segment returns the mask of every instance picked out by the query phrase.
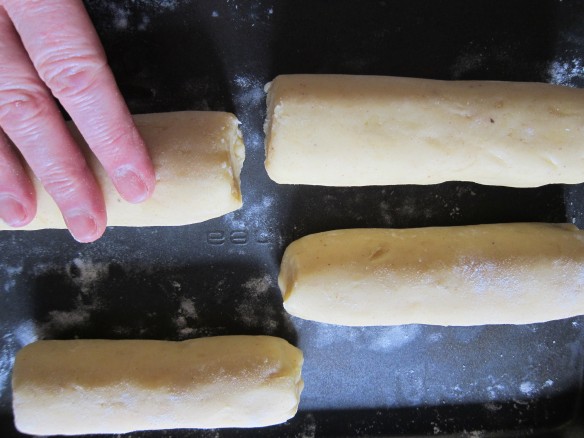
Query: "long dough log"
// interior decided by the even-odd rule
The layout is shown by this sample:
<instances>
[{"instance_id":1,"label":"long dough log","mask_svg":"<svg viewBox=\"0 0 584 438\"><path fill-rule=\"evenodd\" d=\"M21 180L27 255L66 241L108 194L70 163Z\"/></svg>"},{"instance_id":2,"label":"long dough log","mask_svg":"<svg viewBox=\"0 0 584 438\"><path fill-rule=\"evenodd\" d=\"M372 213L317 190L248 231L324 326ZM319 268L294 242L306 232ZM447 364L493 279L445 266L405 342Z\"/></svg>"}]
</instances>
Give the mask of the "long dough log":
<instances>
[{"instance_id":1,"label":"long dough log","mask_svg":"<svg viewBox=\"0 0 584 438\"><path fill-rule=\"evenodd\" d=\"M41 341L28 345L17 354L13 372L13 404L16 426L21 432L38 435L105 433L123 433L135 430L189 428L257 427L284 422L295 414L303 384L301 377L302 352L281 339L265 336L224 336L176 342L145 340L95 340Z\"/></svg>"},{"instance_id":2,"label":"long dough log","mask_svg":"<svg viewBox=\"0 0 584 438\"><path fill-rule=\"evenodd\" d=\"M284 296L284 306L289 313L302 318L328 323L353 326L393 325L414 323L463 326L490 324L525 324L559 319L584 314L584 233L569 225L524 223L409 229L359 229L332 231L306 236L294 242L285 250L278 282Z\"/></svg>"},{"instance_id":3,"label":"long dough log","mask_svg":"<svg viewBox=\"0 0 584 438\"><path fill-rule=\"evenodd\" d=\"M451 180L470 181L488 185L530 187L553 183L584 183L584 90L545 84L477 81L447 81L371 76L315 75L287 75L277 77L268 87L268 117L266 121L266 168L270 177L278 183L336 186L353 186L407 184L433 184Z\"/></svg>"},{"instance_id":4,"label":"long dough log","mask_svg":"<svg viewBox=\"0 0 584 438\"><path fill-rule=\"evenodd\" d=\"M239 122L231 113L197 111L135 115L134 119L147 144L156 170L157 182L153 196L148 201L138 204L130 204L121 198L102 167L93 155L87 154L88 160L102 188L105 198L109 226L175 226L196 223L220 216L240 208L242 204L239 177L245 154L244 147L238 126ZM54 202L37 180L33 178L37 195L37 216L28 226L17 229L33 230L48 228L66 228L62 215ZM69 126L78 142L86 148L81 137L74 127ZM0 230L15 229L1 223Z\"/></svg>"}]
</instances>

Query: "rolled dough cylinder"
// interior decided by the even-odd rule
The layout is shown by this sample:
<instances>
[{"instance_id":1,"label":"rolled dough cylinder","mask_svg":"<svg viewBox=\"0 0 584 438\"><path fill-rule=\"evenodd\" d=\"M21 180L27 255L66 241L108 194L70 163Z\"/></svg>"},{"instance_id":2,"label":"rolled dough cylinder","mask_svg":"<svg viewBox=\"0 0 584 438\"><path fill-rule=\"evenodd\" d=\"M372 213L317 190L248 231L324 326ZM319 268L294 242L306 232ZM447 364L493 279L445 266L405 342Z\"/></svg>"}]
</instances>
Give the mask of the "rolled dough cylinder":
<instances>
[{"instance_id":1,"label":"rolled dough cylinder","mask_svg":"<svg viewBox=\"0 0 584 438\"><path fill-rule=\"evenodd\" d=\"M391 185L396 184L433 184L451 180L468 181L489 185L531 187L554 183L584 183L584 90L546 84L475 81L446 81L374 76L314 75L285 75L276 77L267 87L268 116L265 124L266 138L266 168L270 177L278 183L335 186Z\"/></svg>"},{"instance_id":2,"label":"rolled dough cylinder","mask_svg":"<svg viewBox=\"0 0 584 438\"><path fill-rule=\"evenodd\" d=\"M303 382L301 378L302 352L280 338L264 336L223 336L177 342L146 340L96 340L40 341L29 345L17 353L13 371L13 404L16 426L20 432L40 435L106 433L122 433L138 430L188 428L257 427L284 422L296 413Z\"/></svg>"},{"instance_id":3,"label":"rolled dough cylinder","mask_svg":"<svg viewBox=\"0 0 584 438\"><path fill-rule=\"evenodd\" d=\"M153 196L145 202L138 204L130 204L121 198L102 167L94 156L88 153L88 160L102 188L106 204L109 226L175 226L196 223L220 216L240 208L242 204L239 177L245 154L244 146L236 117L232 114L220 112L190 112L181 112L135 115L134 119L147 144L156 170L157 182ZM37 179L33 178L37 195L37 217L28 225L19 229L32 230L48 228L66 228L63 218L56 205ZM87 148L77 130L70 124L70 128L80 144ZM15 229L2 223L0 230Z\"/></svg>"},{"instance_id":4,"label":"rolled dough cylinder","mask_svg":"<svg viewBox=\"0 0 584 438\"><path fill-rule=\"evenodd\" d=\"M354 326L395 325L413 323L462 326L493 324L526 324L558 319L584 314L584 233L569 225L522 223L410 229L356 229L325 232L304 237L292 243L285 251L278 282L284 296L284 307L291 314L301 318L334 324Z\"/></svg>"}]
</instances>

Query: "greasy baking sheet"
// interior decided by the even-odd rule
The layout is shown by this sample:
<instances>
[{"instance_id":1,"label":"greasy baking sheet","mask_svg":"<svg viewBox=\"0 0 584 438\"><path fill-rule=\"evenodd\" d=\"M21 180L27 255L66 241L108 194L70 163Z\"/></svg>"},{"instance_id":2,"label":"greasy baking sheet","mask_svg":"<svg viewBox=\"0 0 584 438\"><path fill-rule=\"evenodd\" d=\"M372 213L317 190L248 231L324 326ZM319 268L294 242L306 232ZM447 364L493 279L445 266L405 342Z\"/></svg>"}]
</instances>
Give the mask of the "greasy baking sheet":
<instances>
[{"instance_id":1,"label":"greasy baking sheet","mask_svg":"<svg viewBox=\"0 0 584 438\"><path fill-rule=\"evenodd\" d=\"M328 1L86 0L123 93L134 113L196 109L233 111L239 117L248 149L242 177L244 209L202 224L175 228L109 229L100 241L84 246L73 241L66 231L0 232L0 436L18 436L11 419L10 372L15 351L36 339L107 338L181 339L224 334L266 334L284 337L305 350L304 391L298 416L283 425L257 430L189 431L135 433L131 436L275 437L427 435L450 434L473 437L526 435L581 436L584 317L524 326L439 327L416 325L382 328L345 328L299 320L285 315L276 281L281 254L290 241L309 233L340 228L373 227L408 227L525 221L572 222L584 228L584 187L556 185L533 189L514 189L455 182L431 186L344 188L278 186L269 180L263 167L264 84L280 73L339 73L395 75L432 78L543 81L584 88L584 1Z\"/></svg>"}]
</instances>

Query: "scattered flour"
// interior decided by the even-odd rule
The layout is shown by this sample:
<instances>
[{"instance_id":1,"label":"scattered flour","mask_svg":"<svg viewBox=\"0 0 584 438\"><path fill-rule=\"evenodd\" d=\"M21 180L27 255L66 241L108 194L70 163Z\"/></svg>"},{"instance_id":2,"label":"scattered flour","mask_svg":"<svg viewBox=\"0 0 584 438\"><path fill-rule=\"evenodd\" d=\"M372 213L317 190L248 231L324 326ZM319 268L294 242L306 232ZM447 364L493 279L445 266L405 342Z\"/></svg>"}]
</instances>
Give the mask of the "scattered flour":
<instances>
[{"instance_id":1,"label":"scattered flour","mask_svg":"<svg viewBox=\"0 0 584 438\"><path fill-rule=\"evenodd\" d=\"M473 431L464 431L463 435L464 437L473 438L481 438L485 436L485 431L475 430Z\"/></svg>"},{"instance_id":2,"label":"scattered flour","mask_svg":"<svg viewBox=\"0 0 584 438\"><path fill-rule=\"evenodd\" d=\"M304 421L298 434L295 435L296 438L316 438L316 422L314 416L311 414L307 414Z\"/></svg>"},{"instance_id":3,"label":"scattered flour","mask_svg":"<svg viewBox=\"0 0 584 438\"><path fill-rule=\"evenodd\" d=\"M383 200L380 204L380 214L384 221L389 228L392 224L393 219L390 212L390 206L388 202Z\"/></svg>"},{"instance_id":4,"label":"scattered flour","mask_svg":"<svg viewBox=\"0 0 584 438\"><path fill-rule=\"evenodd\" d=\"M451 74L453 79L462 79L467 73L471 73L476 70L482 68L485 62L485 57L480 53L470 53L459 56L453 64L451 68Z\"/></svg>"},{"instance_id":5,"label":"scattered flour","mask_svg":"<svg viewBox=\"0 0 584 438\"><path fill-rule=\"evenodd\" d=\"M232 91L234 103L238 109L237 113L238 117L242 122L242 129L245 139L246 147L251 151L263 151L264 146L263 139L263 135L255 129L249 129L253 121L257 119L257 113L263 109L265 101L264 82L255 77L239 74L234 77L232 81Z\"/></svg>"},{"instance_id":6,"label":"scattered flour","mask_svg":"<svg viewBox=\"0 0 584 438\"><path fill-rule=\"evenodd\" d=\"M550 83L567 86L575 86L574 82L577 80L584 81L584 64L582 60L576 58L571 60L559 60L552 62L548 70L548 79Z\"/></svg>"},{"instance_id":7,"label":"scattered flour","mask_svg":"<svg viewBox=\"0 0 584 438\"><path fill-rule=\"evenodd\" d=\"M373 333L370 337L368 344L368 349L375 351L391 351L404 346L410 343L418 337L422 330L421 325L402 325L404 326L384 327Z\"/></svg>"},{"instance_id":8,"label":"scattered flour","mask_svg":"<svg viewBox=\"0 0 584 438\"><path fill-rule=\"evenodd\" d=\"M8 387L10 374L14 361L14 355L17 348L16 343L14 338L11 334L3 335L2 341L0 345L0 399Z\"/></svg>"},{"instance_id":9,"label":"scattered flour","mask_svg":"<svg viewBox=\"0 0 584 438\"><path fill-rule=\"evenodd\" d=\"M178 314L174 319L174 324L177 329L177 332L180 339L186 339L195 335L196 331L192 326L198 316L195 305L192 299L182 297L179 304Z\"/></svg>"},{"instance_id":10,"label":"scattered flour","mask_svg":"<svg viewBox=\"0 0 584 438\"><path fill-rule=\"evenodd\" d=\"M38 340L37 329L33 321L28 320L21 323L14 329L13 334L19 347L23 347Z\"/></svg>"},{"instance_id":11,"label":"scattered flour","mask_svg":"<svg viewBox=\"0 0 584 438\"><path fill-rule=\"evenodd\" d=\"M109 264L101 262L93 262L90 260L83 260L77 257L67 268L67 272L74 284L80 289L82 293L87 294L94 288L97 282L107 277L109 270Z\"/></svg>"},{"instance_id":12,"label":"scattered flour","mask_svg":"<svg viewBox=\"0 0 584 438\"><path fill-rule=\"evenodd\" d=\"M110 13L113 19L112 26L118 30L126 30L133 27L141 31L146 30L151 21L151 17L142 12L134 24L133 22L134 16L134 11L147 11L149 13L159 14L165 11L172 11L181 3L186 0L131 0L131 8L127 2L123 2L108 0L102 0L100 6Z\"/></svg>"},{"instance_id":13,"label":"scattered flour","mask_svg":"<svg viewBox=\"0 0 584 438\"><path fill-rule=\"evenodd\" d=\"M190 318L197 318L197 313L193 302L191 299L183 298L180 304L180 308L179 312L184 316Z\"/></svg>"},{"instance_id":14,"label":"scattered flour","mask_svg":"<svg viewBox=\"0 0 584 438\"><path fill-rule=\"evenodd\" d=\"M73 328L85 325L89 322L92 313L100 308L100 300L96 293L96 285L107 277L109 273L109 264L76 258L69 265L65 267L65 273L80 292L74 300L74 308L66 310L53 310L48 313L48 319L39 328L39 337L44 338L48 336L51 337L63 331ZM40 265L36 269L40 274L52 271L59 271L63 269L52 266Z\"/></svg>"},{"instance_id":15,"label":"scattered flour","mask_svg":"<svg viewBox=\"0 0 584 438\"><path fill-rule=\"evenodd\" d=\"M9 293L14 289L16 285L17 279L19 277L23 270L22 266L16 266L4 265L0 267L0 272L4 273L6 277L4 282L3 287L4 292Z\"/></svg>"},{"instance_id":16,"label":"scattered flour","mask_svg":"<svg viewBox=\"0 0 584 438\"><path fill-rule=\"evenodd\" d=\"M534 392L535 388L535 385L531 382L522 382L520 385L520 392L526 395L530 395Z\"/></svg>"},{"instance_id":17,"label":"scattered flour","mask_svg":"<svg viewBox=\"0 0 584 438\"><path fill-rule=\"evenodd\" d=\"M269 289L272 284L272 281L270 275L266 274L256 278L252 278L245 282L242 286L255 297L259 297L260 295L264 295Z\"/></svg>"}]
</instances>

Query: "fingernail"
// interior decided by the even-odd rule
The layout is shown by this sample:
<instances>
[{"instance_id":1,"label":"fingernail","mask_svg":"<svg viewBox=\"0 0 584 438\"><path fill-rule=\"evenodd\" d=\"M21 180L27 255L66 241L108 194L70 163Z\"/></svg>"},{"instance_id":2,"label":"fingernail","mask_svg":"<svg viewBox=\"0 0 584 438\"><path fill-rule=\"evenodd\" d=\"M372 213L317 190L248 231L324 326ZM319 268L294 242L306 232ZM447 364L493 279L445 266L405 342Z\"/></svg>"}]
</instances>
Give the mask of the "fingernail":
<instances>
[{"instance_id":1,"label":"fingernail","mask_svg":"<svg viewBox=\"0 0 584 438\"><path fill-rule=\"evenodd\" d=\"M143 179L136 173L132 170L128 168L121 168L116 171L114 178L114 182L118 191L127 202L138 203L144 201L149 197L149 190Z\"/></svg>"},{"instance_id":2,"label":"fingernail","mask_svg":"<svg viewBox=\"0 0 584 438\"><path fill-rule=\"evenodd\" d=\"M26 211L21 203L17 201L10 196L0 196L0 216L4 222L10 226L15 227L25 225L26 217Z\"/></svg>"},{"instance_id":3,"label":"fingernail","mask_svg":"<svg viewBox=\"0 0 584 438\"><path fill-rule=\"evenodd\" d=\"M70 232L77 241L84 243L95 241L97 237L97 225L95 219L89 214L85 212L75 212L65 216L65 221Z\"/></svg>"}]
</instances>

